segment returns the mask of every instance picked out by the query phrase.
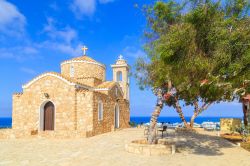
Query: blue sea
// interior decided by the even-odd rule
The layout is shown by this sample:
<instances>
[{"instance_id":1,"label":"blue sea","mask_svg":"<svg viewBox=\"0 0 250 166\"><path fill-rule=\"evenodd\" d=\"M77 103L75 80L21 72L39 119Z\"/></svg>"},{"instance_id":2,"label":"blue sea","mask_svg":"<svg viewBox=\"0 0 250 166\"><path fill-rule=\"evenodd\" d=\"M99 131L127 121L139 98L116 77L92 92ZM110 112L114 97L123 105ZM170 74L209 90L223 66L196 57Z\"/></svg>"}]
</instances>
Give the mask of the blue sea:
<instances>
[{"instance_id":1,"label":"blue sea","mask_svg":"<svg viewBox=\"0 0 250 166\"><path fill-rule=\"evenodd\" d=\"M236 117L198 117L195 119L195 123L202 124L204 122L220 122L220 119L223 118L238 118ZM180 123L182 122L180 118L178 117L159 117L158 120L158 122L162 122L169 123ZM137 124L146 123L150 122L150 118L152 117L131 117L130 120L131 122L135 122ZM190 122L191 117L186 117L186 121L189 122Z\"/></svg>"},{"instance_id":2,"label":"blue sea","mask_svg":"<svg viewBox=\"0 0 250 166\"><path fill-rule=\"evenodd\" d=\"M220 118L223 118L221 117L198 117L195 119L195 123L201 124L203 122L220 122ZM158 120L158 122L173 123L181 123L181 121L179 117L159 117ZM12 119L10 118L0 118L0 128L11 128L12 126ZM150 118L152 117L131 117L130 120L131 122L135 122L137 124L143 123L147 123L150 122ZM186 117L186 119L189 123L191 117ZM226 118L228 117L223 117ZM232 118L234 117L229 117ZM236 116L235 118L237 118Z\"/></svg>"},{"instance_id":3,"label":"blue sea","mask_svg":"<svg viewBox=\"0 0 250 166\"><path fill-rule=\"evenodd\" d=\"M12 118L0 118L0 129L3 128L11 128L12 126Z\"/></svg>"}]
</instances>

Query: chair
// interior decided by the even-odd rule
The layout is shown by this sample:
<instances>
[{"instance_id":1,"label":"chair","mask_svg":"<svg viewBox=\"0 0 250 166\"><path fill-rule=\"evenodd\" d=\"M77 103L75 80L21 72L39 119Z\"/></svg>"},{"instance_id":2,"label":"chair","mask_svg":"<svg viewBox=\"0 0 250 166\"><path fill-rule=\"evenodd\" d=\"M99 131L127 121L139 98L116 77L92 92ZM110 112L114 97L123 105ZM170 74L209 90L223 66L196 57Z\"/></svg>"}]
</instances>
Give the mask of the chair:
<instances>
[{"instance_id":1,"label":"chair","mask_svg":"<svg viewBox=\"0 0 250 166\"><path fill-rule=\"evenodd\" d=\"M162 139L163 137L163 133L167 131L167 126L163 126L163 128L157 131L163 132L162 133Z\"/></svg>"}]
</instances>

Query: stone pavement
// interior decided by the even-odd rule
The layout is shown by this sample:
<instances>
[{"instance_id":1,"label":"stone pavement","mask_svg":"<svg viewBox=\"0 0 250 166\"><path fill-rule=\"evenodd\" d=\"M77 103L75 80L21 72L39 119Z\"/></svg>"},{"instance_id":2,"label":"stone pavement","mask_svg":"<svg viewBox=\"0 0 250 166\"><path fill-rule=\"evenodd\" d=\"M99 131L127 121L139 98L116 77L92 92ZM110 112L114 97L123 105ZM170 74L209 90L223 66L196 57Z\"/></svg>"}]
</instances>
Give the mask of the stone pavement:
<instances>
[{"instance_id":1,"label":"stone pavement","mask_svg":"<svg viewBox=\"0 0 250 166\"><path fill-rule=\"evenodd\" d=\"M225 166L235 165L248 166L250 165L250 153L239 147L233 145L227 141L213 135L196 134L181 134L169 133L167 137L173 137L178 138L177 145L178 154L163 156L145 156L128 153L124 150L125 144L130 142L130 141L143 138L143 129L131 128L96 136L90 138L76 139L48 139L42 138L18 139L0 140L0 166L16 166L29 165L34 166L38 165L45 166L69 166L67 165L75 166L79 165L104 166L127 166L153 166L151 165L160 166L170 165L173 166L179 166L183 165L188 166L200 166L204 165Z\"/></svg>"}]
</instances>

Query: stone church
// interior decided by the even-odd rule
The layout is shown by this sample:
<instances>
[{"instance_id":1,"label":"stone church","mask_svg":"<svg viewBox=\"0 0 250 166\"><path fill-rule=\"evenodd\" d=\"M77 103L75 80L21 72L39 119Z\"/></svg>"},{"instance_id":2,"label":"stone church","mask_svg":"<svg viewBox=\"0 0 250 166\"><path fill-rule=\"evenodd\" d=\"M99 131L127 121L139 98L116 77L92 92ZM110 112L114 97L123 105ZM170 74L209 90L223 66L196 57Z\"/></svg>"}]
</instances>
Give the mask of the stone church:
<instances>
[{"instance_id":1,"label":"stone church","mask_svg":"<svg viewBox=\"0 0 250 166\"><path fill-rule=\"evenodd\" d=\"M129 127L130 115L129 90L129 66L122 56L119 57L115 64L111 66L113 70L113 81L106 81L106 66L87 56L86 56L85 52L87 48L83 47L84 52L83 56L78 57L65 61L61 63L61 73L51 72L45 73L35 78L23 86L23 93L17 93L13 95L12 129L18 131L31 135L59 137L88 137L120 129Z\"/></svg>"}]
</instances>

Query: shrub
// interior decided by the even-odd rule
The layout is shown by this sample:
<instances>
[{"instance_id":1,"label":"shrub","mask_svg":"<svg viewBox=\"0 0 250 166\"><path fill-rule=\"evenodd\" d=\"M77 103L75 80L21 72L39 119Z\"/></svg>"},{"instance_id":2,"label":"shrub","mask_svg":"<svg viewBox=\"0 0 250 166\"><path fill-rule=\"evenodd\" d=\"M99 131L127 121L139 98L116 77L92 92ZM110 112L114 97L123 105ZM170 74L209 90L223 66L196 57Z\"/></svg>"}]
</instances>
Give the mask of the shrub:
<instances>
[{"instance_id":1,"label":"shrub","mask_svg":"<svg viewBox=\"0 0 250 166\"><path fill-rule=\"evenodd\" d=\"M129 122L130 127L136 127L138 125L134 122Z\"/></svg>"}]
</instances>

